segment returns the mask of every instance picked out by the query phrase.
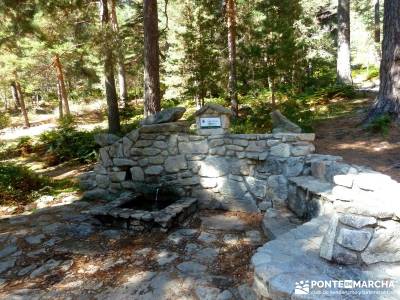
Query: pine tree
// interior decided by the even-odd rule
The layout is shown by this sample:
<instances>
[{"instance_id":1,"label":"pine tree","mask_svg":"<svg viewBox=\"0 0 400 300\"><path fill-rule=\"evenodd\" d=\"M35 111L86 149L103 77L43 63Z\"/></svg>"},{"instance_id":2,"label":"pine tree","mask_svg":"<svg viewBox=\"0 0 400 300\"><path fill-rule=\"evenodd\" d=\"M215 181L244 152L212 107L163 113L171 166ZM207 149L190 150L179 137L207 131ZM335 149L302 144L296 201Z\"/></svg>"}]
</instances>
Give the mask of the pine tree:
<instances>
[{"instance_id":1,"label":"pine tree","mask_svg":"<svg viewBox=\"0 0 400 300\"><path fill-rule=\"evenodd\" d=\"M104 35L104 76L107 105L108 107L108 124L110 133L116 133L120 131L120 121L118 103L118 99L116 91L114 73L114 63L113 52L110 44L111 40L110 17L108 7L108 0L100 0L100 8L101 12L100 14Z\"/></svg>"},{"instance_id":2,"label":"pine tree","mask_svg":"<svg viewBox=\"0 0 400 300\"><path fill-rule=\"evenodd\" d=\"M144 74L144 114L145 116L157 113L161 110L160 74L159 41L158 23L157 0L144 0Z\"/></svg>"},{"instance_id":3,"label":"pine tree","mask_svg":"<svg viewBox=\"0 0 400 300\"><path fill-rule=\"evenodd\" d=\"M113 30L117 37L118 42L117 49L117 55L118 73L119 93L120 99L127 107L128 98L127 83L126 76L126 72L121 40L120 36L119 27L116 11L116 0L111 0L111 22Z\"/></svg>"},{"instance_id":4,"label":"pine tree","mask_svg":"<svg viewBox=\"0 0 400 300\"><path fill-rule=\"evenodd\" d=\"M337 62L337 82L342 84L352 85L351 66L350 38L350 0L338 0L338 13L337 11L338 19L338 39Z\"/></svg>"},{"instance_id":5,"label":"pine tree","mask_svg":"<svg viewBox=\"0 0 400 300\"><path fill-rule=\"evenodd\" d=\"M378 117L386 114L391 116L393 119L400 120L400 88L398 83L400 82L400 29L400 0L384 1L384 23L382 49L382 58L380 68L380 86L378 95L375 103L368 115L366 121L367 124Z\"/></svg>"},{"instance_id":6,"label":"pine tree","mask_svg":"<svg viewBox=\"0 0 400 300\"><path fill-rule=\"evenodd\" d=\"M228 41L229 63L229 82L228 87L231 104L231 109L235 117L239 116L238 115L238 106L237 83L236 56L236 0L227 0L226 9L227 18L228 36Z\"/></svg>"}]
</instances>

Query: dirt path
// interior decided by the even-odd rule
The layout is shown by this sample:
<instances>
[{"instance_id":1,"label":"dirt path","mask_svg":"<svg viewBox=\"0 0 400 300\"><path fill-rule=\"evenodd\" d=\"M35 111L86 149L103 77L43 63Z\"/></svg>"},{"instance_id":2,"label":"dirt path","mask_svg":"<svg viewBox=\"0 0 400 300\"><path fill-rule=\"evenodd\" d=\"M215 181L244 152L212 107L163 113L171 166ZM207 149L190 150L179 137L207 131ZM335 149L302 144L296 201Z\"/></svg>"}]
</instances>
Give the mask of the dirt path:
<instances>
[{"instance_id":1,"label":"dirt path","mask_svg":"<svg viewBox=\"0 0 400 300\"><path fill-rule=\"evenodd\" d=\"M316 152L325 154L338 155L343 157L345 161L355 164L368 166L375 170L389 175L395 180L400 181L400 126L392 125L386 137L379 133L372 133L364 129L359 125L364 115L356 112L349 116L323 121L316 126ZM372 99L365 104L372 104Z\"/></svg>"}]
</instances>

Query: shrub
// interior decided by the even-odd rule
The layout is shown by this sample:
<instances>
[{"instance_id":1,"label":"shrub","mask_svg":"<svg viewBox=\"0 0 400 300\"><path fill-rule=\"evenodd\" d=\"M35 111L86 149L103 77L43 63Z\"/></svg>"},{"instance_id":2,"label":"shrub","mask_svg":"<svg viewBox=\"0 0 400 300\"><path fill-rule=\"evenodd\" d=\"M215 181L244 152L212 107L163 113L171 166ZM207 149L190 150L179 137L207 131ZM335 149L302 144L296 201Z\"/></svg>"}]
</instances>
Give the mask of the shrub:
<instances>
[{"instance_id":1,"label":"shrub","mask_svg":"<svg viewBox=\"0 0 400 300\"><path fill-rule=\"evenodd\" d=\"M387 136L388 135L390 126L392 121L391 117L387 114L381 116L379 116L372 120L367 126L367 130L374 133L380 133L385 136Z\"/></svg>"},{"instance_id":2,"label":"shrub","mask_svg":"<svg viewBox=\"0 0 400 300\"><path fill-rule=\"evenodd\" d=\"M20 204L26 204L35 199L38 195L39 190L46 186L49 182L48 180L36 174L27 168L22 166L13 165L8 163L0 163L0 204L4 205L5 204L15 203Z\"/></svg>"},{"instance_id":3,"label":"shrub","mask_svg":"<svg viewBox=\"0 0 400 300\"><path fill-rule=\"evenodd\" d=\"M11 120L9 115L6 113L2 113L4 114L0 114L0 129L3 129L7 127L11 124Z\"/></svg>"},{"instance_id":4,"label":"shrub","mask_svg":"<svg viewBox=\"0 0 400 300\"><path fill-rule=\"evenodd\" d=\"M62 162L75 159L81 162L90 162L96 160L96 151L98 147L94 140L94 135L100 132L100 129L96 129L92 131L78 131L72 118L65 118L60 121L57 129L41 134L39 138L39 145L47 152L47 161L49 165L53 165Z\"/></svg>"}]
</instances>

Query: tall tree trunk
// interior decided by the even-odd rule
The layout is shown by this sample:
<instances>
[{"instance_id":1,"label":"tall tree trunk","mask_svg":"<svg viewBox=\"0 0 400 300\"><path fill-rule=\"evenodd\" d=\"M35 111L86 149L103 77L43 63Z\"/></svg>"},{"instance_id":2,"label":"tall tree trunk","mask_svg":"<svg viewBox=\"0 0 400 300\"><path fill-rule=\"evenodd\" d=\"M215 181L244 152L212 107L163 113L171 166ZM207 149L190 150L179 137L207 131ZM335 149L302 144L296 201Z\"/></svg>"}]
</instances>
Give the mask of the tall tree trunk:
<instances>
[{"instance_id":1,"label":"tall tree trunk","mask_svg":"<svg viewBox=\"0 0 400 300\"><path fill-rule=\"evenodd\" d=\"M7 112L8 108L8 100L7 93L6 89L3 89L4 100L4 104L5 112Z\"/></svg>"},{"instance_id":2,"label":"tall tree trunk","mask_svg":"<svg viewBox=\"0 0 400 300\"><path fill-rule=\"evenodd\" d=\"M122 46L123 45L118 45L118 54L117 58L118 70L118 74L119 92L120 100L124 103L125 107L128 105L128 96L126 78L126 71L124 61L124 56L121 48ZM116 0L111 0L111 22L113 30L118 37L119 35L119 30L118 21L116 13Z\"/></svg>"},{"instance_id":3,"label":"tall tree trunk","mask_svg":"<svg viewBox=\"0 0 400 300\"><path fill-rule=\"evenodd\" d=\"M374 9L374 33L375 41L376 43L380 43L381 30L380 27L380 2L379 0L375 0Z\"/></svg>"},{"instance_id":4,"label":"tall tree trunk","mask_svg":"<svg viewBox=\"0 0 400 300\"><path fill-rule=\"evenodd\" d=\"M275 82L275 78L271 78L271 76L268 80L270 89L271 91L271 102L272 110L275 110L276 108L276 97Z\"/></svg>"},{"instance_id":5,"label":"tall tree trunk","mask_svg":"<svg viewBox=\"0 0 400 300\"><path fill-rule=\"evenodd\" d=\"M24 126L28 128L30 127L30 125L27 112L25 105L24 99L21 87L19 82L17 80L15 83L18 96L21 108L22 113L24 118Z\"/></svg>"},{"instance_id":6,"label":"tall tree trunk","mask_svg":"<svg viewBox=\"0 0 400 300\"><path fill-rule=\"evenodd\" d=\"M14 102L14 107L15 111L16 109L17 111L20 106L20 103L18 95L17 86L16 88L16 84L17 83L13 82L11 84L11 90Z\"/></svg>"},{"instance_id":7,"label":"tall tree trunk","mask_svg":"<svg viewBox=\"0 0 400 300\"><path fill-rule=\"evenodd\" d=\"M59 119L62 119L64 115L63 112L63 104L61 89L59 82L57 84L57 93L59 101Z\"/></svg>"},{"instance_id":8,"label":"tall tree trunk","mask_svg":"<svg viewBox=\"0 0 400 300\"><path fill-rule=\"evenodd\" d=\"M104 74L105 86L107 104L108 108L108 117L109 133L116 133L120 131L120 121L118 105L118 99L116 91L114 73L114 65L113 54L112 50L108 45L109 40L105 42ZM107 0L100 0L101 18L102 25L103 29L107 34L105 35L108 40L109 37L109 29L110 21L108 9L108 5Z\"/></svg>"},{"instance_id":9,"label":"tall tree trunk","mask_svg":"<svg viewBox=\"0 0 400 300\"><path fill-rule=\"evenodd\" d=\"M338 41L337 64L337 82L341 84L345 84L352 85L351 66L350 39L350 0L338 0Z\"/></svg>"},{"instance_id":10,"label":"tall tree trunk","mask_svg":"<svg viewBox=\"0 0 400 300\"><path fill-rule=\"evenodd\" d=\"M58 54L57 53L54 57L53 62L56 70L58 83L59 84L60 92L61 97L63 105L63 109L66 115L70 115L70 111L69 107L68 98L67 92L65 84L64 75L62 65Z\"/></svg>"},{"instance_id":11,"label":"tall tree trunk","mask_svg":"<svg viewBox=\"0 0 400 300\"><path fill-rule=\"evenodd\" d=\"M160 110L160 103L161 97L160 93L159 56L159 40L158 23L157 0L144 0L144 112L145 116L154 114Z\"/></svg>"},{"instance_id":12,"label":"tall tree trunk","mask_svg":"<svg viewBox=\"0 0 400 300\"><path fill-rule=\"evenodd\" d=\"M380 115L387 114L391 115L395 119L400 120L400 38L400 0L388 0L384 2L384 21L382 49L382 56L380 68L380 86L378 95L374 105L368 115L366 122L369 122Z\"/></svg>"},{"instance_id":13,"label":"tall tree trunk","mask_svg":"<svg viewBox=\"0 0 400 300\"><path fill-rule=\"evenodd\" d=\"M237 85L236 57L236 5L235 0L227 0L227 15L228 37L229 64L229 80L228 87L231 104L231 109L235 117L239 116L238 115L238 108Z\"/></svg>"}]
</instances>

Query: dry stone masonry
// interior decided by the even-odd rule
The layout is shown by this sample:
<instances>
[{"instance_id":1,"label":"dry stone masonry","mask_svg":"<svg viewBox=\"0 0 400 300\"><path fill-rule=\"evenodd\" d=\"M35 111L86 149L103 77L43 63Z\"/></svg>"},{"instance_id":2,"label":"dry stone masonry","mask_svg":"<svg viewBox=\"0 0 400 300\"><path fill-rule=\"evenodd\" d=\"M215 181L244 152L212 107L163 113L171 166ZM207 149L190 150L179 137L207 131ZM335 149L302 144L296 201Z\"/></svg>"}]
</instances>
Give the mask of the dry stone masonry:
<instances>
[{"instance_id":1,"label":"dry stone masonry","mask_svg":"<svg viewBox=\"0 0 400 300\"><path fill-rule=\"evenodd\" d=\"M314 134L259 134L247 135L231 134L202 136L189 134L187 125L173 123L163 123L162 128L158 125L148 125L134 131L112 144L100 149L100 160L93 172L86 174L80 184L87 189L86 197L113 198L125 191L140 191L145 186L173 186L181 196L198 198L200 207L207 208L255 212L274 206L284 205L288 194L288 176L302 175L307 163L307 156L315 150L311 142L314 138Z\"/></svg>"},{"instance_id":2,"label":"dry stone masonry","mask_svg":"<svg viewBox=\"0 0 400 300\"><path fill-rule=\"evenodd\" d=\"M99 163L92 172L85 175L80 182L86 190L86 198L116 198L128 191L136 193L150 187L155 188L165 186L172 187L184 199L196 199L200 208L219 209L250 212L264 212L263 229L271 240L258 250L251 261L254 271L254 290L260 299L292 299L296 282L315 276L318 280L364 278L372 276L399 280L400 274L390 271L392 266L400 266L400 184L394 181L390 177L361 166L347 164L339 157L327 155L314 154L314 134L300 133L300 129L279 114L275 114L274 122L278 128L271 134L229 134L229 110L209 104L196 113L197 133L192 135L186 122L178 121L176 115L181 116L182 110L168 112L170 117L157 116L157 119L173 121L166 123L150 122L120 139L110 136L97 137L101 146Z\"/></svg>"}]
</instances>

